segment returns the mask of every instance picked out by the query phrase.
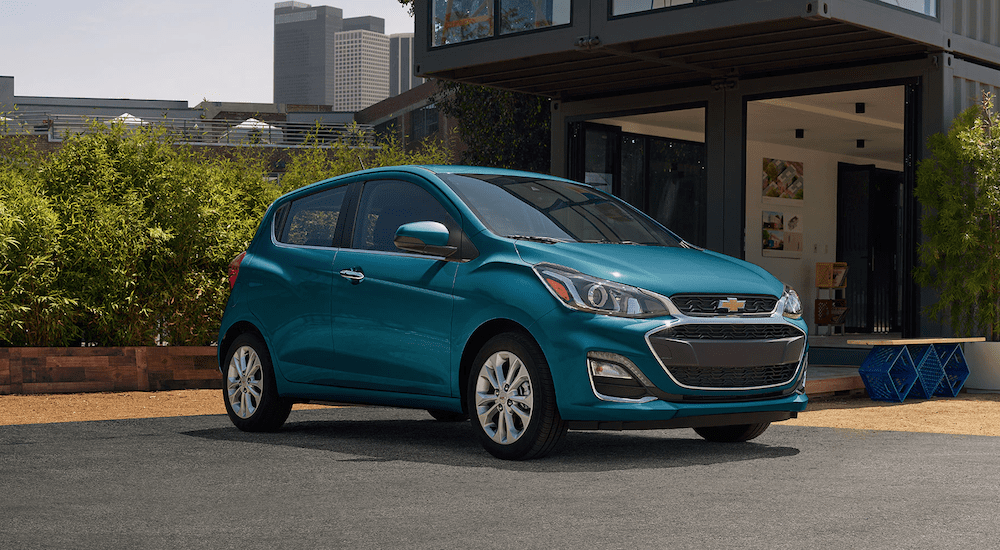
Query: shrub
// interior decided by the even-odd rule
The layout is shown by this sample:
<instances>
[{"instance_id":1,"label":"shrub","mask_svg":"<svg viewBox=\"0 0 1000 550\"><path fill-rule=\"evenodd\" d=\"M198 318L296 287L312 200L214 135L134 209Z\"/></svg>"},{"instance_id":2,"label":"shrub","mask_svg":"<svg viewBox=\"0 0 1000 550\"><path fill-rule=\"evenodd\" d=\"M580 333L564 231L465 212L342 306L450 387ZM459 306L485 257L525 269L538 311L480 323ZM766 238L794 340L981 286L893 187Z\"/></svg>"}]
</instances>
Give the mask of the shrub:
<instances>
[{"instance_id":1,"label":"shrub","mask_svg":"<svg viewBox=\"0 0 1000 550\"><path fill-rule=\"evenodd\" d=\"M969 109L957 118L947 134L937 134L929 140L930 156L918 165L916 196L924 208L922 227L925 241L919 249L923 265L914 272L918 282L939 289L939 301L928 308L930 314L949 319L953 330L963 334L985 333L990 340L1000 340L1000 116L994 108L994 97L986 95L981 106Z\"/></svg>"},{"instance_id":2,"label":"shrub","mask_svg":"<svg viewBox=\"0 0 1000 550\"><path fill-rule=\"evenodd\" d=\"M59 220L43 193L18 171L0 167L0 343L11 345L64 345L77 337L78 331L76 324L77 302L71 298L59 287L57 262L61 260Z\"/></svg>"},{"instance_id":3,"label":"shrub","mask_svg":"<svg viewBox=\"0 0 1000 550\"><path fill-rule=\"evenodd\" d=\"M79 343L115 346L167 343L174 345L209 345L217 338L218 325L228 296L227 267L231 259L248 246L268 205L282 192L361 168L409 163L441 163L447 154L432 144L416 154L407 154L393 141L380 141L377 148L352 147L347 140L328 148L312 147L288 151L287 172L279 187L265 178L265 160L259 149L244 148L231 158L205 154L173 142L160 128L94 124L88 133L68 136L59 150L44 158L26 149L12 148L0 162L0 345L68 345Z\"/></svg>"}]
</instances>

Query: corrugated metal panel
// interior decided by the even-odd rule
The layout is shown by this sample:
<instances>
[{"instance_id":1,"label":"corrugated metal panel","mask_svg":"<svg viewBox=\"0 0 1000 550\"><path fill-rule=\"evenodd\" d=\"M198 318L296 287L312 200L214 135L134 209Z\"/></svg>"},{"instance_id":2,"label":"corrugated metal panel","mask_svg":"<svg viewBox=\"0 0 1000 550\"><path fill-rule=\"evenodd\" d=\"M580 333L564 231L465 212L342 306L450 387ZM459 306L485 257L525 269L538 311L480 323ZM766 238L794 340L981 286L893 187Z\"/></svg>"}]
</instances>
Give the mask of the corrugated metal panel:
<instances>
[{"instance_id":1,"label":"corrugated metal panel","mask_svg":"<svg viewBox=\"0 0 1000 550\"><path fill-rule=\"evenodd\" d=\"M979 104L983 98L983 94L988 92L994 94L994 98L1000 98L1000 87L995 86L956 76L953 78L954 94L954 106L956 115L961 112L970 107Z\"/></svg>"},{"instance_id":2,"label":"corrugated metal panel","mask_svg":"<svg viewBox=\"0 0 1000 550\"><path fill-rule=\"evenodd\" d=\"M953 27L950 32L975 40L1000 47L1000 5L1000 0L953 0Z\"/></svg>"}]
</instances>

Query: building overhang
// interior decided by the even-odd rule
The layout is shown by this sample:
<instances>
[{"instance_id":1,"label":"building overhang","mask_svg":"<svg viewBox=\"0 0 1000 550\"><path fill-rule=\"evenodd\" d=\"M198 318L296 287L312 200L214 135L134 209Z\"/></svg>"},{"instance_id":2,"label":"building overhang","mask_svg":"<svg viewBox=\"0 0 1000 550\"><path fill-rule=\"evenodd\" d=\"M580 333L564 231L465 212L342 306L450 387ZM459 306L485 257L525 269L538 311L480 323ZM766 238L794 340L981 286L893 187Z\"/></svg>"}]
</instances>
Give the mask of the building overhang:
<instances>
[{"instance_id":1,"label":"building overhang","mask_svg":"<svg viewBox=\"0 0 1000 550\"><path fill-rule=\"evenodd\" d=\"M428 0L416 0L415 61L419 75L515 90L565 100L581 99L707 84L731 87L737 80L920 58L949 49L939 20L870 0L831 0L807 2L802 0L731 0L613 18L607 17L609 0L575 0L570 25L433 48L429 47Z\"/></svg>"}]
</instances>

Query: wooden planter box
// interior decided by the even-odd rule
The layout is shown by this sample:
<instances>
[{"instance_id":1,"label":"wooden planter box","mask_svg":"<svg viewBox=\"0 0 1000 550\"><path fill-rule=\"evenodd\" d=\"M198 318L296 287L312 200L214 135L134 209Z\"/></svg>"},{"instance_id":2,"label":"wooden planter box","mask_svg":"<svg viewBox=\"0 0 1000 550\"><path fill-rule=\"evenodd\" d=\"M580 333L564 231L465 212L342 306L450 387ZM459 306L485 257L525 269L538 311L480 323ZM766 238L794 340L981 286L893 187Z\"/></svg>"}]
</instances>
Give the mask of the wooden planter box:
<instances>
[{"instance_id":1,"label":"wooden planter box","mask_svg":"<svg viewBox=\"0 0 1000 550\"><path fill-rule=\"evenodd\" d=\"M0 348L0 394L76 393L114 391L148 391L203 388L222 389L222 381L216 357L216 348L210 346L169 347Z\"/></svg>"}]
</instances>

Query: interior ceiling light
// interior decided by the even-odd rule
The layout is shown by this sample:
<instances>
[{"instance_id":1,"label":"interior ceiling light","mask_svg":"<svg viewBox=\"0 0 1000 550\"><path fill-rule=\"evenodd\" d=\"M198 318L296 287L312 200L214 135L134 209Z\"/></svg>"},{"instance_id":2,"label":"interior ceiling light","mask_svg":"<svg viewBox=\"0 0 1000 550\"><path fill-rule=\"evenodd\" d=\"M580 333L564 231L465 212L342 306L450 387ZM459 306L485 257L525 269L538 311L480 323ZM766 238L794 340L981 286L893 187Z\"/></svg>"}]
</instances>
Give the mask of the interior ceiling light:
<instances>
[{"instance_id":1,"label":"interior ceiling light","mask_svg":"<svg viewBox=\"0 0 1000 550\"><path fill-rule=\"evenodd\" d=\"M804 137L804 129L795 129L795 137L798 139L803 139Z\"/></svg>"}]
</instances>

